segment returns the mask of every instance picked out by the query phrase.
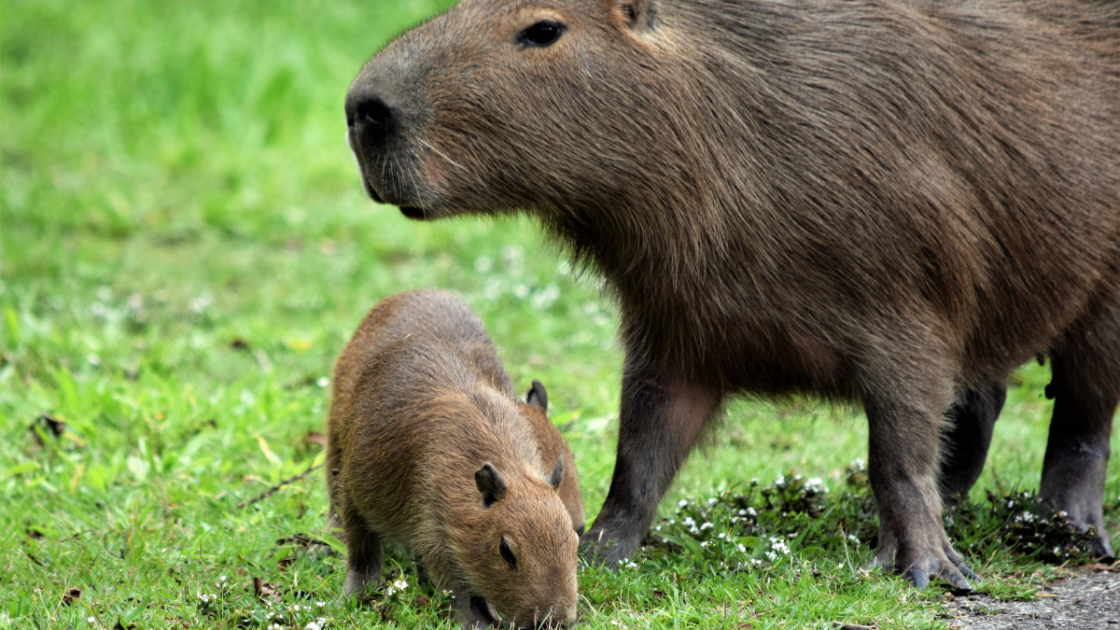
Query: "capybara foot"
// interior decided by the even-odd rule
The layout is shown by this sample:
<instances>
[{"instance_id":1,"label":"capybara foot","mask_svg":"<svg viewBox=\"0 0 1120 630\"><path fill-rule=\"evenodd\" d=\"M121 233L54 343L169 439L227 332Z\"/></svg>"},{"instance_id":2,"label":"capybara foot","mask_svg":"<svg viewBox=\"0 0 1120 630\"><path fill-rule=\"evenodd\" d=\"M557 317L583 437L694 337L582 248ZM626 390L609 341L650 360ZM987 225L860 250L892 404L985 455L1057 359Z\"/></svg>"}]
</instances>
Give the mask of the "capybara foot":
<instances>
[{"instance_id":1,"label":"capybara foot","mask_svg":"<svg viewBox=\"0 0 1120 630\"><path fill-rule=\"evenodd\" d=\"M933 577L944 580L956 589L965 590L973 590L968 578L979 580L978 576L968 567L962 558L947 541L939 547L935 546L922 550L900 550L896 543L881 541L875 557L871 563L871 567L881 567L885 570L900 573L915 586L921 589L927 587Z\"/></svg>"},{"instance_id":2,"label":"capybara foot","mask_svg":"<svg viewBox=\"0 0 1120 630\"><path fill-rule=\"evenodd\" d=\"M597 524L580 539L580 555L593 564L614 569L623 561L631 557L638 547L641 539L640 535L620 535L620 528L612 527L608 524L601 525Z\"/></svg>"},{"instance_id":3,"label":"capybara foot","mask_svg":"<svg viewBox=\"0 0 1120 630\"><path fill-rule=\"evenodd\" d=\"M344 584L343 591L344 597L349 598L363 594L367 588L371 580L372 574L355 570L351 568L347 572Z\"/></svg>"}]
</instances>

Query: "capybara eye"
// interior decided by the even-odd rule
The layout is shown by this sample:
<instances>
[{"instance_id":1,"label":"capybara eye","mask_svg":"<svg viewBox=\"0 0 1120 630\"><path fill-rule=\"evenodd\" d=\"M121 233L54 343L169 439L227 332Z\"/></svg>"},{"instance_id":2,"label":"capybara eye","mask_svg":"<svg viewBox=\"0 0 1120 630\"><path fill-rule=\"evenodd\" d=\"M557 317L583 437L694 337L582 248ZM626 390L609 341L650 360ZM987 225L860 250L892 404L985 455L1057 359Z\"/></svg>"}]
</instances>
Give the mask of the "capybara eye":
<instances>
[{"instance_id":1,"label":"capybara eye","mask_svg":"<svg viewBox=\"0 0 1120 630\"><path fill-rule=\"evenodd\" d=\"M526 46L535 47L547 47L554 43L560 36L565 29L564 25L554 21L545 20L534 24L526 28L520 32L517 38L518 42Z\"/></svg>"},{"instance_id":2,"label":"capybara eye","mask_svg":"<svg viewBox=\"0 0 1120 630\"><path fill-rule=\"evenodd\" d=\"M512 568L516 568L517 562L516 558L503 536L500 540L499 548L499 552L502 557Z\"/></svg>"}]
</instances>

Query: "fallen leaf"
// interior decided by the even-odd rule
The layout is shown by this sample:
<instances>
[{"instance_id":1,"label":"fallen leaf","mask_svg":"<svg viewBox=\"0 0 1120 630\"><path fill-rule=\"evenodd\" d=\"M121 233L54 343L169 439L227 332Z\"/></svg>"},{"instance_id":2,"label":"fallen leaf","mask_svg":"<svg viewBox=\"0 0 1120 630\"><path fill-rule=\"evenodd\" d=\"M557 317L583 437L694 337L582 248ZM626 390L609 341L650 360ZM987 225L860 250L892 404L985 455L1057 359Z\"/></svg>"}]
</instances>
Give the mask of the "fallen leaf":
<instances>
[{"instance_id":1,"label":"fallen leaf","mask_svg":"<svg viewBox=\"0 0 1120 630\"><path fill-rule=\"evenodd\" d=\"M76 587L70 587L62 597L62 603L68 606L72 604L82 596L82 590Z\"/></svg>"},{"instance_id":2,"label":"fallen leaf","mask_svg":"<svg viewBox=\"0 0 1120 630\"><path fill-rule=\"evenodd\" d=\"M37 417L35 422L31 423L28 428L36 444L41 447L45 446L42 440L41 433L35 427L41 427L43 433L49 434L55 438L59 438L64 432L66 428L66 423L58 419L47 413L43 413Z\"/></svg>"},{"instance_id":3,"label":"fallen leaf","mask_svg":"<svg viewBox=\"0 0 1120 630\"><path fill-rule=\"evenodd\" d=\"M265 582L261 577L253 577L253 591L255 596L262 601L269 601L276 602L280 601L280 594L277 586Z\"/></svg>"}]
</instances>

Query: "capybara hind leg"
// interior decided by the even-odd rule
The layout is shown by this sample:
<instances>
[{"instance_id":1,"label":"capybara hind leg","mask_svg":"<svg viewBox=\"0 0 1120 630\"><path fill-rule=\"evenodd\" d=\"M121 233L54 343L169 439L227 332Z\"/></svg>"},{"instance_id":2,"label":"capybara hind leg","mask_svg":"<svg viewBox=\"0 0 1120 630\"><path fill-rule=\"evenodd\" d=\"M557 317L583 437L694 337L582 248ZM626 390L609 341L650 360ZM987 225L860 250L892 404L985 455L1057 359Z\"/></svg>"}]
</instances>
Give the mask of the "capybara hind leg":
<instances>
[{"instance_id":1,"label":"capybara hind leg","mask_svg":"<svg viewBox=\"0 0 1120 630\"><path fill-rule=\"evenodd\" d=\"M1120 306L1111 310L1112 319L1103 325L1085 330L1052 353L1053 378L1047 390L1055 401L1043 467L1040 491L1042 499L1056 509L1066 511L1073 522L1084 528L1093 527L1097 530L1092 543L1092 552L1099 557L1113 556L1111 543L1103 522L1102 505L1107 464L1110 456L1110 438L1113 420L1120 397Z\"/></svg>"},{"instance_id":2,"label":"capybara hind leg","mask_svg":"<svg viewBox=\"0 0 1120 630\"><path fill-rule=\"evenodd\" d=\"M624 375L616 462L608 495L594 525L582 538L581 546L599 561L611 567L635 551L654 517L659 503L701 432L719 404L720 396L712 391L685 384L678 380L652 377L638 370L628 369Z\"/></svg>"},{"instance_id":3,"label":"capybara hind leg","mask_svg":"<svg viewBox=\"0 0 1120 630\"><path fill-rule=\"evenodd\" d=\"M347 571L344 584L343 592L346 597L351 597L363 592L371 581L379 577L381 569L382 553L380 537L366 529L360 516L349 512L343 518L343 528L347 550Z\"/></svg>"},{"instance_id":4,"label":"capybara hind leg","mask_svg":"<svg viewBox=\"0 0 1120 630\"><path fill-rule=\"evenodd\" d=\"M964 392L948 413L950 424L942 433L942 457L940 465L939 486L943 503L951 503L967 495L983 470L992 437L994 427L1006 398L1007 387L1005 381L999 380L985 383Z\"/></svg>"},{"instance_id":5,"label":"capybara hind leg","mask_svg":"<svg viewBox=\"0 0 1120 630\"><path fill-rule=\"evenodd\" d=\"M919 377L920 384L907 383L895 373L892 377L865 379L863 400L869 423L869 477L879 507L880 523L878 547L872 565L899 572L918 587L926 587L931 578L940 577L959 589L972 589L965 575L975 577L952 547L943 526L937 479L937 452L939 440L939 420L945 406L935 388ZM946 399L949 387L945 386Z\"/></svg>"}]
</instances>

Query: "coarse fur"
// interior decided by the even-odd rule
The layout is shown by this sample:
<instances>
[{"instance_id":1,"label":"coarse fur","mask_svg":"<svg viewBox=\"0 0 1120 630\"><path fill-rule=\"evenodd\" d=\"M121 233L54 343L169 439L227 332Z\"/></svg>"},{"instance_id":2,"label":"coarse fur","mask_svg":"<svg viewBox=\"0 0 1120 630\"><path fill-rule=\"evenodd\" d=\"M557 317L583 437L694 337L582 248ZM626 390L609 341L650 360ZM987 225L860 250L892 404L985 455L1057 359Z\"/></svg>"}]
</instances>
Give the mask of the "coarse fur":
<instances>
[{"instance_id":1,"label":"coarse fur","mask_svg":"<svg viewBox=\"0 0 1120 630\"><path fill-rule=\"evenodd\" d=\"M562 626L574 621L576 606L576 550L578 542L572 509L564 505L557 488L576 472L559 456L543 462L535 421L526 416L477 316L458 299L444 292L424 290L400 294L382 301L370 311L337 362L328 428L327 475L332 515L336 515L348 550L347 595L356 594L380 574L382 540L398 540L418 555L436 586L455 592L457 611L464 628L496 625L498 616L512 627ZM582 525L583 512L576 485L575 504Z\"/></svg>"},{"instance_id":2,"label":"coarse fur","mask_svg":"<svg viewBox=\"0 0 1120 630\"><path fill-rule=\"evenodd\" d=\"M408 217L431 219L466 213L530 212L578 258L602 273L620 301L625 352L618 457L608 497L586 538L609 563L634 551L680 465L726 395L743 392L777 395L798 391L862 402L870 425L869 466L882 520L876 562L922 585L935 576L967 589L971 572L947 539L941 521L941 500L967 490L980 472L1010 371L1038 354L1052 358L1055 409L1042 475L1041 496L1085 527L1096 527L1094 550L1112 554L1101 513L1111 425L1120 395L1120 3L1102 0L469 0L399 38L367 63L347 94L348 136L372 198L398 205Z\"/></svg>"}]
</instances>

